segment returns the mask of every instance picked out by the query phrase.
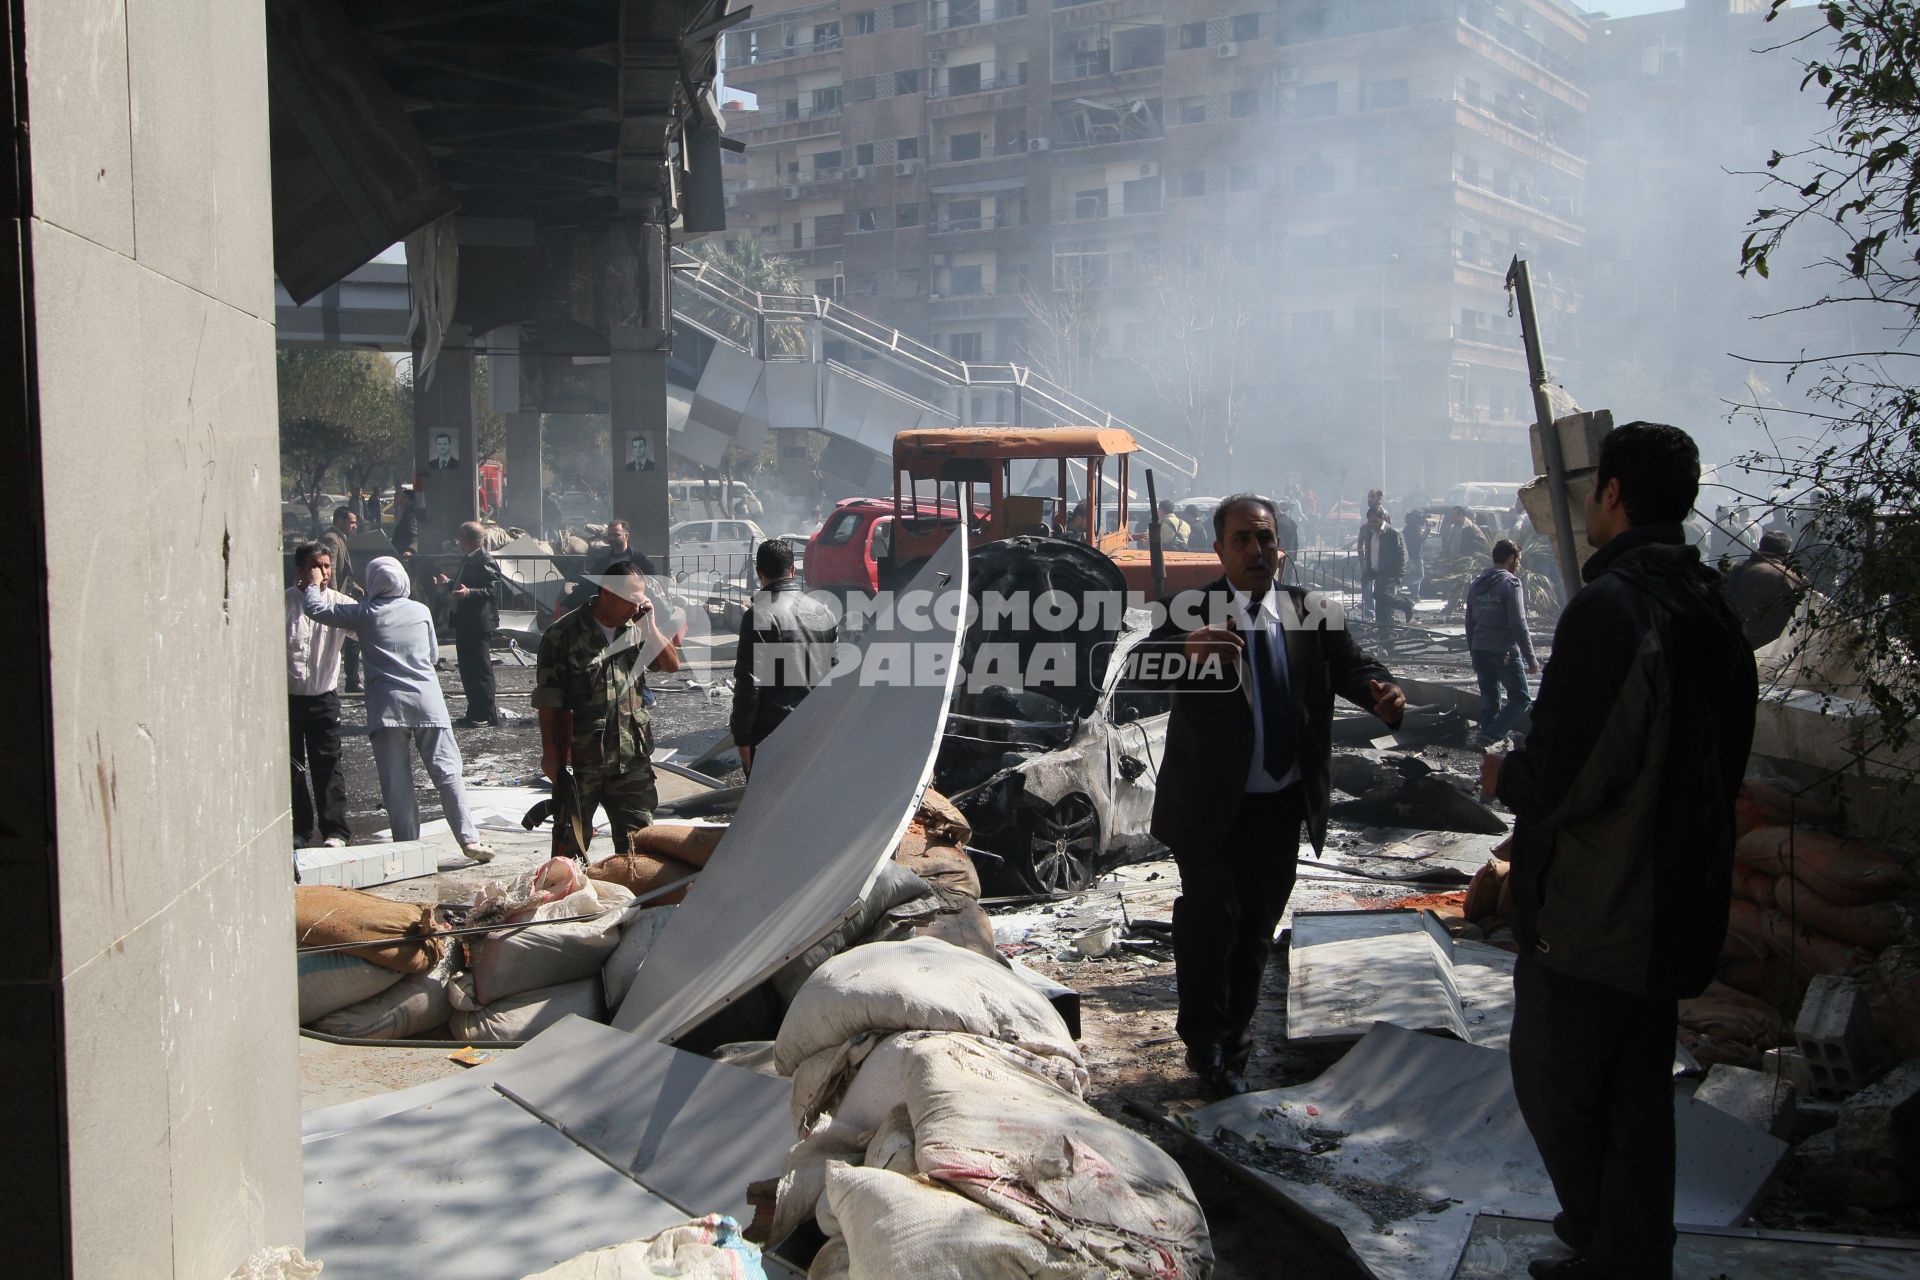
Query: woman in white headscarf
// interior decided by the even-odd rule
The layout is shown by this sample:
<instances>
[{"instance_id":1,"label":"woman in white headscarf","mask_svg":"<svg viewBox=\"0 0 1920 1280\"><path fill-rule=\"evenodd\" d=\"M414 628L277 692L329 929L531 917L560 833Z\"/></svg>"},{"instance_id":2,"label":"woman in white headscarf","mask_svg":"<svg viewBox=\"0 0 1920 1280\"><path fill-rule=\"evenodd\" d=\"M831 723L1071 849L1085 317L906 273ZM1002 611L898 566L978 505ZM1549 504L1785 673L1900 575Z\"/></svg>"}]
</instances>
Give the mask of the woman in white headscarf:
<instances>
[{"instance_id":1,"label":"woman in white headscarf","mask_svg":"<svg viewBox=\"0 0 1920 1280\"><path fill-rule=\"evenodd\" d=\"M445 815L465 855L478 862L492 859L495 850L480 842L463 796L462 763L434 665L439 645L428 607L409 598L410 584L402 564L391 556L373 559L360 574L368 596L364 603L331 603L309 570L302 612L317 622L350 630L360 638L365 666L367 719L381 789L395 841L417 840L420 823L409 748L418 751L440 796Z\"/></svg>"}]
</instances>

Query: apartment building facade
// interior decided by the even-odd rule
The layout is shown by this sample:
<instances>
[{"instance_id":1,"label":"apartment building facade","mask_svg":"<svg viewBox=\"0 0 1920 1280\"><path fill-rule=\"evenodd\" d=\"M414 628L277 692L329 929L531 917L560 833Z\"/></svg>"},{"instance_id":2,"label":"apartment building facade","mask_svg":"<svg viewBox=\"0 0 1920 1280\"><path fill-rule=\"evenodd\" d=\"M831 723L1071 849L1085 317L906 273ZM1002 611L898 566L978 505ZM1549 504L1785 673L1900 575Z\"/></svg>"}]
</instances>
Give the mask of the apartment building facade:
<instances>
[{"instance_id":1,"label":"apartment building facade","mask_svg":"<svg viewBox=\"0 0 1920 1280\"><path fill-rule=\"evenodd\" d=\"M729 181L729 236L751 234L795 260L812 286L963 359L1027 362L1200 456L1200 486L1308 482L1330 497L1385 481L1391 493L1525 474L1531 402L1516 323L1507 314L1503 275L1515 252L1532 260L1555 372L1575 362L1582 265L1588 22L1561 0L1371 0L1363 5L1236 0L916 0L875 6L771 1L727 37L726 87L754 97L755 110L728 110L728 129L749 147ZM998 408L989 398L974 414L991 422Z\"/></svg>"}]
</instances>

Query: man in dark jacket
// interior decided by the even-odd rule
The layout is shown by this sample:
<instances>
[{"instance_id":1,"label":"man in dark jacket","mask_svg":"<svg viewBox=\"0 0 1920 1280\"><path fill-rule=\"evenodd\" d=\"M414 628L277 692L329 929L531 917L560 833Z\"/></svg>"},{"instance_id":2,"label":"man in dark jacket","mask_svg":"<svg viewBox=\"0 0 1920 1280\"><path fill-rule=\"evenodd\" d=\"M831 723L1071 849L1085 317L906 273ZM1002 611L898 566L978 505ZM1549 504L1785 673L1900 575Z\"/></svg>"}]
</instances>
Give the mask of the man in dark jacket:
<instances>
[{"instance_id":1,"label":"man in dark jacket","mask_svg":"<svg viewBox=\"0 0 1920 1280\"><path fill-rule=\"evenodd\" d=\"M754 751L830 671L838 639L836 622L830 609L804 592L795 574L792 548L783 541L768 540L755 549L755 569L760 588L741 625L735 661L733 701L729 727L744 768L750 775Z\"/></svg>"},{"instance_id":2,"label":"man in dark jacket","mask_svg":"<svg viewBox=\"0 0 1920 1280\"><path fill-rule=\"evenodd\" d=\"M1525 606L1523 586L1518 576L1521 555L1515 543L1502 538L1492 549L1492 564L1475 579L1467 590L1465 626L1467 644L1481 693L1480 740L1489 747L1500 741L1531 705L1525 675L1538 672ZM1500 707L1503 689L1508 700L1505 708Z\"/></svg>"},{"instance_id":3,"label":"man in dark jacket","mask_svg":"<svg viewBox=\"0 0 1920 1280\"><path fill-rule=\"evenodd\" d=\"M1411 623L1411 607L1401 600L1401 585L1406 565L1405 545L1399 532L1391 526L1388 514L1384 508L1376 506L1368 512L1367 527L1370 533L1364 544L1366 550L1362 565L1362 579L1370 599L1380 649L1389 655L1394 651L1393 616L1396 609L1406 609Z\"/></svg>"},{"instance_id":4,"label":"man in dark jacket","mask_svg":"<svg viewBox=\"0 0 1920 1280\"><path fill-rule=\"evenodd\" d=\"M1678 999L1697 995L1712 978L1727 927L1734 837L1733 805L1751 747L1758 691L1754 661L1717 577L1686 542L1680 525L1698 495L1699 459L1693 440L1675 427L1636 421L1605 436L1586 514L1588 539L1597 549L1582 570L1586 584L1561 615L1525 747L1483 763L1482 790L1503 800L1517 816L1511 874L1516 938L1521 942L1510 1053L1516 1097L1563 1208L1555 1230L1574 1256L1529 1264L1531 1277L1664 1279L1671 1276L1675 1158L1671 1069Z\"/></svg>"},{"instance_id":5,"label":"man in dark jacket","mask_svg":"<svg viewBox=\"0 0 1920 1280\"><path fill-rule=\"evenodd\" d=\"M1177 654L1198 664L1212 660L1219 674L1175 687L1150 829L1174 853L1182 884L1172 915L1179 1004L1177 1031L1186 1044L1188 1065L1219 1093L1243 1093L1259 991L1274 933L1293 888L1302 823L1316 852L1324 846L1329 802L1332 710L1335 693L1398 726L1406 704L1389 671L1359 646L1338 606L1320 594L1281 584L1275 505L1264 497L1243 493L1226 499L1213 514L1214 548L1225 574L1202 590L1169 600L1167 620L1142 647L1156 658Z\"/></svg>"},{"instance_id":6,"label":"man in dark jacket","mask_svg":"<svg viewBox=\"0 0 1920 1280\"><path fill-rule=\"evenodd\" d=\"M1733 568L1727 577L1726 592L1731 605L1740 619L1750 648L1758 650L1773 642L1784 632L1795 608L1807 589L1807 582L1787 564L1792 545L1787 536L1776 530L1760 536L1758 549L1750 557Z\"/></svg>"},{"instance_id":7,"label":"man in dark jacket","mask_svg":"<svg viewBox=\"0 0 1920 1280\"><path fill-rule=\"evenodd\" d=\"M320 535L317 543L325 550L333 565L333 587L356 600L364 599L364 590L355 574L347 541L358 532L359 522L357 514L345 504L334 508L331 527ZM344 691L352 693L363 691L359 638L350 633L345 640L342 652L342 664L345 677Z\"/></svg>"},{"instance_id":8,"label":"man in dark jacket","mask_svg":"<svg viewBox=\"0 0 1920 1280\"><path fill-rule=\"evenodd\" d=\"M491 636L498 626L498 585L502 578L497 561L484 547L484 529L477 521L461 524L457 535L465 556L449 589L457 663L467 700L467 714L458 724L463 727L500 724L504 721L496 705L496 686L490 651ZM437 575L435 585L449 586L446 575Z\"/></svg>"}]
</instances>

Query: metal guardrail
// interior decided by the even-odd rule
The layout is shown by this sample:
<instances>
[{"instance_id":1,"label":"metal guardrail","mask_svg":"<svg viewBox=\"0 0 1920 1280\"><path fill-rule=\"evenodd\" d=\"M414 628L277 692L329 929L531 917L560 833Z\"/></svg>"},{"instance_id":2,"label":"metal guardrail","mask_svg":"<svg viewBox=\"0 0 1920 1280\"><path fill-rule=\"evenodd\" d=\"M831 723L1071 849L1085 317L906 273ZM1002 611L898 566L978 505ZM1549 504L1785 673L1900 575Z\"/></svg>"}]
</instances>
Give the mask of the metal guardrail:
<instances>
[{"instance_id":1,"label":"metal guardrail","mask_svg":"<svg viewBox=\"0 0 1920 1280\"><path fill-rule=\"evenodd\" d=\"M900 331L818 295L762 295L710 263L676 246L673 252L674 286L745 320L744 331L763 334L767 322L809 320L818 328L820 336L839 339L947 390L982 388L1016 390L1022 407L1024 425L1052 424L1097 426L1128 430L1150 462L1192 478L1197 472L1196 458L1020 365L964 362ZM769 358L761 343L717 333L713 325L696 326L752 356ZM1035 411L1039 422L1028 422L1024 415L1027 410Z\"/></svg>"}]
</instances>

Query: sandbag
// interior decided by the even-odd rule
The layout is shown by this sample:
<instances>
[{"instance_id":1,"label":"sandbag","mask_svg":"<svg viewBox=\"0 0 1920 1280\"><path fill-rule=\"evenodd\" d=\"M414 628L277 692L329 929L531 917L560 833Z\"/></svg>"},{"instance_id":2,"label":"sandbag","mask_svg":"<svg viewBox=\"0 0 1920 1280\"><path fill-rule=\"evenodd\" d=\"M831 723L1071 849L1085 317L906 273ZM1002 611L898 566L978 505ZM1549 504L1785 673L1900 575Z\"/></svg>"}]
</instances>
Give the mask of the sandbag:
<instances>
[{"instance_id":1,"label":"sandbag","mask_svg":"<svg viewBox=\"0 0 1920 1280\"><path fill-rule=\"evenodd\" d=\"M1151 1139L1116 1122L966 1035L928 1036L907 1047L907 1090L916 1166L924 1177L956 1190L1063 1251L1084 1254L1107 1274L1116 1273L1152 1280L1198 1280L1211 1272L1212 1253L1206 1220L1178 1163Z\"/></svg>"},{"instance_id":2,"label":"sandbag","mask_svg":"<svg viewBox=\"0 0 1920 1280\"><path fill-rule=\"evenodd\" d=\"M938 910L911 928L911 936L934 938L973 952L998 963L1004 963L994 939L991 918L976 899L944 885L934 885L933 898L938 904Z\"/></svg>"},{"instance_id":3,"label":"sandbag","mask_svg":"<svg viewBox=\"0 0 1920 1280\"><path fill-rule=\"evenodd\" d=\"M759 1248L743 1239L737 1223L728 1216L714 1214L659 1232L655 1236L589 1251L528 1277L524 1280L665 1280L766 1280Z\"/></svg>"},{"instance_id":4,"label":"sandbag","mask_svg":"<svg viewBox=\"0 0 1920 1280\"><path fill-rule=\"evenodd\" d=\"M645 957L672 916L675 907L668 905L656 907L640 907L625 916L618 943L608 955L601 969L606 1002L608 1010L617 1010L625 998Z\"/></svg>"},{"instance_id":5,"label":"sandbag","mask_svg":"<svg viewBox=\"0 0 1920 1280\"><path fill-rule=\"evenodd\" d=\"M1803 923L1797 929L1787 916L1778 911L1762 912L1761 921L1771 953L1793 963L1799 974L1808 977L1826 974L1844 975L1871 964L1874 958L1871 953L1812 930Z\"/></svg>"},{"instance_id":6,"label":"sandbag","mask_svg":"<svg viewBox=\"0 0 1920 1280\"><path fill-rule=\"evenodd\" d=\"M1838 813L1830 798L1817 789L1796 793L1790 784L1772 778L1750 775L1743 781L1735 802L1735 827L1738 838L1765 827L1783 827L1793 824L1823 824L1834 819Z\"/></svg>"},{"instance_id":7,"label":"sandbag","mask_svg":"<svg viewBox=\"0 0 1920 1280\"><path fill-rule=\"evenodd\" d=\"M298 1018L300 1025L306 1025L333 1013L378 995L402 980L405 975L344 952L333 952L297 956Z\"/></svg>"},{"instance_id":8,"label":"sandbag","mask_svg":"<svg viewBox=\"0 0 1920 1280\"><path fill-rule=\"evenodd\" d=\"M775 1243L785 1240L796 1228L815 1217L823 1199L829 1168L837 1164L860 1164L874 1135L826 1115L787 1152L781 1174L774 1187L774 1204L765 1239Z\"/></svg>"},{"instance_id":9,"label":"sandbag","mask_svg":"<svg viewBox=\"0 0 1920 1280\"><path fill-rule=\"evenodd\" d=\"M1760 962L1772 954L1763 918L1767 911L1744 898L1734 898L1729 905L1728 929L1719 954L1724 960Z\"/></svg>"},{"instance_id":10,"label":"sandbag","mask_svg":"<svg viewBox=\"0 0 1920 1280\"><path fill-rule=\"evenodd\" d=\"M830 1167L818 1220L830 1239L809 1273L810 1280L1034 1280L1098 1280L1102 1269L1073 1253L1051 1247L1027 1231L964 1198L919 1179L837 1163Z\"/></svg>"},{"instance_id":11,"label":"sandbag","mask_svg":"<svg viewBox=\"0 0 1920 1280\"><path fill-rule=\"evenodd\" d=\"M1807 928L1840 942L1876 953L1913 935L1914 922L1912 913L1903 903L1888 901L1841 907L1824 899L1810 885L1798 884L1790 877L1779 877L1772 885L1775 903L1783 914Z\"/></svg>"},{"instance_id":12,"label":"sandbag","mask_svg":"<svg viewBox=\"0 0 1920 1280\"><path fill-rule=\"evenodd\" d=\"M1920 1056L1920 945L1898 945L1881 952L1867 981L1867 994L1875 1027L1893 1050L1892 1057L1901 1060Z\"/></svg>"},{"instance_id":13,"label":"sandbag","mask_svg":"<svg viewBox=\"0 0 1920 1280\"><path fill-rule=\"evenodd\" d=\"M943 886L975 900L981 896L981 885L977 869L969 855L962 848L904 840L892 860L912 872L930 885Z\"/></svg>"},{"instance_id":14,"label":"sandbag","mask_svg":"<svg viewBox=\"0 0 1920 1280\"><path fill-rule=\"evenodd\" d=\"M973 833L969 820L949 799L929 786L923 793L912 824L926 833L931 844L963 848L971 842Z\"/></svg>"},{"instance_id":15,"label":"sandbag","mask_svg":"<svg viewBox=\"0 0 1920 1280\"><path fill-rule=\"evenodd\" d=\"M521 993L598 974L620 942L622 925L634 898L623 885L605 881L589 881L573 895L514 913L505 923L516 924L532 920L560 920L590 914L593 918L468 937L466 947L476 1000L484 1006Z\"/></svg>"},{"instance_id":16,"label":"sandbag","mask_svg":"<svg viewBox=\"0 0 1920 1280\"><path fill-rule=\"evenodd\" d=\"M461 1009L457 999L449 1022L455 1039L478 1042L527 1040L573 1013L597 1022L608 1021L598 974L587 978L521 993L472 1010Z\"/></svg>"},{"instance_id":17,"label":"sandbag","mask_svg":"<svg viewBox=\"0 0 1920 1280\"><path fill-rule=\"evenodd\" d=\"M914 1157L914 1139L909 1108L903 1105L894 1109L875 1131L865 1151L863 1165L868 1168L881 1169L912 1176L919 1172Z\"/></svg>"},{"instance_id":18,"label":"sandbag","mask_svg":"<svg viewBox=\"0 0 1920 1280\"><path fill-rule=\"evenodd\" d=\"M860 943L907 936L908 926L890 933L878 931L881 924L894 910L930 894L929 886L900 864L890 861L882 864L874 882L851 915L824 938L780 968L769 981L781 998L790 1002L813 973L829 959ZM931 915L934 908L930 902L924 914Z\"/></svg>"},{"instance_id":19,"label":"sandbag","mask_svg":"<svg viewBox=\"0 0 1920 1280\"><path fill-rule=\"evenodd\" d=\"M431 904L395 902L358 890L328 885L295 885L296 946L318 946L391 939L418 939L422 941L357 948L344 953L401 973L424 973L433 969L444 953L444 941L435 935Z\"/></svg>"},{"instance_id":20,"label":"sandbag","mask_svg":"<svg viewBox=\"0 0 1920 1280\"><path fill-rule=\"evenodd\" d=\"M619 884L637 895L645 895L656 889L697 873L698 868L674 859L662 859L649 854L629 854L610 857L587 868L587 875L597 881ZM649 900L648 906L673 905L684 900L688 889L683 889Z\"/></svg>"},{"instance_id":21,"label":"sandbag","mask_svg":"<svg viewBox=\"0 0 1920 1280\"><path fill-rule=\"evenodd\" d=\"M1792 875L1834 905L1856 906L1883 901L1898 895L1907 885L1907 877L1899 863L1888 854L1859 842L1797 828L1770 827L1757 830L1738 840L1735 854L1740 861L1776 876Z\"/></svg>"},{"instance_id":22,"label":"sandbag","mask_svg":"<svg viewBox=\"0 0 1920 1280\"><path fill-rule=\"evenodd\" d=\"M1004 1040L1044 1055L1063 1057L1080 1067L1085 1063L1059 1015L1045 999L1003 965L931 938L863 945L826 961L797 993L776 1037L776 1060L783 1074L791 1074L804 1059L870 1031L923 1030L963 1031Z\"/></svg>"},{"instance_id":23,"label":"sandbag","mask_svg":"<svg viewBox=\"0 0 1920 1280\"><path fill-rule=\"evenodd\" d=\"M1778 1046L1784 1038L1786 1028L1781 1012L1764 1001L1715 981L1698 997L1678 1002L1678 1022L1681 1027L1718 1039L1736 1041L1762 1050Z\"/></svg>"},{"instance_id":24,"label":"sandbag","mask_svg":"<svg viewBox=\"0 0 1920 1280\"><path fill-rule=\"evenodd\" d=\"M1789 1016L1797 1011L1806 991L1807 980L1796 975L1792 967L1780 957L1770 954L1758 960L1722 960L1717 971L1718 981L1743 994L1760 1000Z\"/></svg>"},{"instance_id":25,"label":"sandbag","mask_svg":"<svg viewBox=\"0 0 1920 1280\"><path fill-rule=\"evenodd\" d=\"M1752 903L1763 908L1771 908L1775 902L1775 884L1778 877L1736 860L1732 864L1733 877L1732 892L1734 898Z\"/></svg>"},{"instance_id":26,"label":"sandbag","mask_svg":"<svg viewBox=\"0 0 1920 1280\"><path fill-rule=\"evenodd\" d=\"M444 973L406 975L382 993L331 1013L313 1023L313 1029L328 1035L352 1039L387 1040L412 1038L447 1023L452 1012Z\"/></svg>"},{"instance_id":27,"label":"sandbag","mask_svg":"<svg viewBox=\"0 0 1920 1280\"><path fill-rule=\"evenodd\" d=\"M1498 916L1501 898L1510 869L1510 863L1496 858L1490 859L1475 872L1467 887L1462 915L1469 922L1478 923Z\"/></svg>"},{"instance_id":28,"label":"sandbag","mask_svg":"<svg viewBox=\"0 0 1920 1280\"><path fill-rule=\"evenodd\" d=\"M676 861L697 868L704 868L728 829L723 826L699 826L680 824L654 824L629 832L629 854L645 854L656 859Z\"/></svg>"}]
</instances>

